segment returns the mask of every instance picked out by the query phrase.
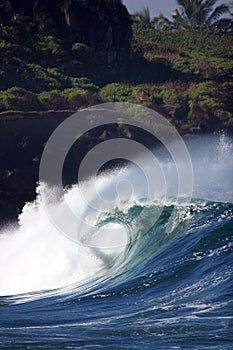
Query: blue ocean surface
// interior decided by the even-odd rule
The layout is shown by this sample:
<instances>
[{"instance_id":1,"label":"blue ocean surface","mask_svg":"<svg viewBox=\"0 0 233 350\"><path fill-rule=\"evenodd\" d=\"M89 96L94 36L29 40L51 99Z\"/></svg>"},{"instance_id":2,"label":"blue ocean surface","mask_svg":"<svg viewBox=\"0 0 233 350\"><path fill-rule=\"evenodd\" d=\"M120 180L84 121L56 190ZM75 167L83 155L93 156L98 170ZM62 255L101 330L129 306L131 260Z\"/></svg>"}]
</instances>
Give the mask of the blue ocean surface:
<instances>
[{"instance_id":1,"label":"blue ocean surface","mask_svg":"<svg viewBox=\"0 0 233 350\"><path fill-rule=\"evenodd\" d=\"M225 138L213 139L209 139L197 146L191 155L194 168L194 189L192 199L154 198L146 201L140 196L131 195L130 200L120 202L97 217L92 232L84 232L76 242L57 232L44 213L40 201L40 194L35 202L26 205L19 219L19 227L8 227L2 230L0 237L0 349L167 349L216 349L223 350L233 348L232 318L233 224L232 169L232 140ZM67 201L75 202L79 211L78 189L74 186L67 191ZM119 234L120 240L109 247L105 236L110 231ZM62 203L51 203L52 209L58 216L62 215ZM110 174L105 174L98 180L103 188L109 185ZM132 182L139 176L133 166L128 173ZM164 168L169 172L171 168L164 159ZM93 189L88 182L88 190ZM122 169L117 171L122 175Z\"/></svg>"}]
</instances>

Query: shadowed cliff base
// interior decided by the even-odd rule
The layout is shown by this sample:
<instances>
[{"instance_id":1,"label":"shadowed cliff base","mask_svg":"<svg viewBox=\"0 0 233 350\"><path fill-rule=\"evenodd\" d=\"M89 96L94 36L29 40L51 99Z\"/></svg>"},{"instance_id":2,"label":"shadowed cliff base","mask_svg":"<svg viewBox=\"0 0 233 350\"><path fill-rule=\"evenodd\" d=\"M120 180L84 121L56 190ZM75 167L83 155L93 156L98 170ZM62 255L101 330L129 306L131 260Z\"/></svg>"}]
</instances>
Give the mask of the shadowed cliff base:
<instances>
[{"instance_id":1,"label":"shadowed cliff base","mask_svg":"<svg viewBox=\"0 0 233 350\"><path fill-rule=\"evenodd\" d=\"M68 117L76 111L67 111L29 112L12 111L0 113L0 147L1 151L0 158L0 221L12 219L16 220L18 215L25 203L34 199L36 195L36 188L39 178L39 169L41 156L46 143L54 130ZM115 138L121 138L132 139L144 145L148 148L151 148L159 143L154 137L145 131L136 127L125 125L108 124L95 128L83 135L75 142L66 159L63 170L63 184L66 186L77 183L78 168L87 152L100 143ZM112 168L118 164L117 161L108 165Z\"/></svg>"}]
</instances>

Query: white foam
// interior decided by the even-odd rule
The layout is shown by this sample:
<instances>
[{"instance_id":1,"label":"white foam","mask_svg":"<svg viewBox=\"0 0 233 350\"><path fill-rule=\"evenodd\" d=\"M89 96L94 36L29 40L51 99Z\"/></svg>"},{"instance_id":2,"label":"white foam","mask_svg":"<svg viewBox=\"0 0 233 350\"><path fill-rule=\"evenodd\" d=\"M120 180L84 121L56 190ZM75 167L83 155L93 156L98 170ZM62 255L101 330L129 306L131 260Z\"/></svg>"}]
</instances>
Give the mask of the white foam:
<instances>
[{"instance_id":1,"label":"white foam","mask_svg":"<svg viewBox=\"0 0 233 350\"><path fill-rule=\"evenodd\" d=\"M54 289L98 275L104 267L103 261L96 256L90 249L82 247L65 237L52 225L43 209L39 200L36 202L26 205L20 218L20 228L14 232L3 232L0 236L0 295L9 295L46 289Z\"/></svg>"}]
</instances>

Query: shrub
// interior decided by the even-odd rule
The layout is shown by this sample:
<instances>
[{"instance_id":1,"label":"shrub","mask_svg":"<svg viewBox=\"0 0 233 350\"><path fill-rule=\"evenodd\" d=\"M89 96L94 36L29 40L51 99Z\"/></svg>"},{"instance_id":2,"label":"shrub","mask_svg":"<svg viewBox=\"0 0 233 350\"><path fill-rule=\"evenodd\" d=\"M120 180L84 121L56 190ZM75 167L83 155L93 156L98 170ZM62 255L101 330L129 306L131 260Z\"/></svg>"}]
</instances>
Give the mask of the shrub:
<instances>
[{"instance_id":1,"label":"shrub","mask_svg":"<svg viewBox=\"0 0 233 350\"><path fill-rule=\"evenodd\" d=\"M91 56L91 48L86 45L82 43L77 42L72 45L72 51L75 56L76 57L81 60L89 59Z\"/></svg>"},{"instance_id":2,"label":"shrub","mask_svg":"<svg viewBox=\"0 0 233 350\"><path fill-rule=\"evenodd\" d=\"M175 59L172 63L172 67L174 70L179 71L186 74L192 74L193 72L190 62L191 64L190 59L182 57L181 57L177 59Z\"/></svg>"},{"instance_id":3,"label":"shrub","mask_svg":"<svg viewBox=\"0 0 233 350\"><path fill-rule=\"evenodd\" d=\"M29 81L36 91L51 90L64 88L65 86L69 86L69 79L61 74L56 69L52 68L47 68L47 69L37 64L33 63L27 63L23 78L26 80L30 79L29 80Z\"/></svg>"},{"instance_id":4,"label":"shrub","mask_svg":"<svg viewBox=\"0 0 233 350\"><path fill-rule=\"evenodd\" d=\"M133 90L132 88L122 84L116 83L111 83L102 88L100 92L100 96L104 101L109 102L118 102L116 101L125 102L134 102L133 94Z\"/></svg>"},{"instance_id":5,"label":"shrub","mask_svg":"<svg viewBox=\"0 0 233 350\"><path fill-rule=\"evenodd\" d=\"M232 84L226 83L221 85L217 83L208 81L198 84L192 85L189 90L189 105L190 109L188 117L190 120L194 120L199 123L206 124L208 120L212 120L214 122L223 123L223 125L232 125L232 113L231 100L229 91L231 91L230 86Z\"/></svg>"},{"instance_id":6,"label":"shrub","mask_svg":"<svg viewBox=\"0 0 233 350\"><path fill-rule=\"evenodd\" d=\"M62 56L64 53L64 51L61 45L61 40L58 39L53 36L49 35L47 36L39 35L40 34L36 35L35 46L34 45L35 49L36 49L47 55Z\"/></svg>"},{"instance_id":7,"label":"shrub","mask_svg":"<svg viewBox=\"0 0 233 350\"><path fill-rule=\"evenodd\" d=\"M63 110L69 108L68 103L66 99L63 95L61 91L55 90L51 90L53 91L43 92L38 95L39 101L41 102L43 110Z\"/></svg>"},{"instance_id":8,"label":"shrub","mask_svg":"<svg viewBox=\"0 0 233 350\"><path fill-rule=\"evenodd\" d=\"M87 96L87 91L83 89L77 88L72 88L70 89L65 89L62 93L65 98L66 98L69 108L73 110L78 109L81 107L86 106L88 105Z\"/></svg>"},{"instance_id":9,"label":"shrub","mask_svg":"<svg viewBox=\"0 0 233 350\"><path fill-rule=\"evenodd\" d=\"M0 91L0 107L1 111L6 110L21 110L26 111L35 110L39 108L40 104L37 95L31 92L19 87L13 87L4 91Z\"/></svg>"},{"instance_id":10,"label":"shrub","mask_svg":"<svg viewBox=\"0 0 233 350\"><path fill-rule=\"evenodd\" d=\"M89 90L96 93L100 91L99 87L94 84L93 83L91 80L85 77L75 78L77 77L72 77L70 78L71 84L71 86L75 88L79 88Z\"/></svg>"},{"instance_id":11,"label":"shrub","mask_svg":"<svg viewBox=\"0 0 233 350\"><path fill-rule=\"evenodd\" d=\"M233 72L233 59L228 59L217 57L203 57L203 59L202 60L206 67L205 72L206 70L206 77L209 78L213 77L215 81L216 80L223 80L227 78L228 77L232 76Z\"/></svg>"}]
</instances>

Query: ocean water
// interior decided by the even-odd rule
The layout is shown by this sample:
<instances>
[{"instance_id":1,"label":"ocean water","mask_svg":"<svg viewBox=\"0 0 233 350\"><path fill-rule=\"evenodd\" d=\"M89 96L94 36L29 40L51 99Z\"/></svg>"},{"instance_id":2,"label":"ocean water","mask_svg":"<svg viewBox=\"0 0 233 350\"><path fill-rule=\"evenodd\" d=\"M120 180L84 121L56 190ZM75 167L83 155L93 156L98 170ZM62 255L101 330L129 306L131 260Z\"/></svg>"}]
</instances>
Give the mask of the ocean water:
<instances>
[{"instance_id":1,"label":"ocean water","mask_svg":"<svg viewBox=\"0 0 233 350\"><path fill-rule=\"evenodd\" d=\"M193 194L191 200L186 198L174 198L174 189L177 182L174 164L163 153L155 150L162 165L167 185L166 198L159 192L152 198L145 198L141 170L131 164L103 173L96 179L91 178L82 184L68 189L60 202L53 201L54 189L40 183L37 199L32 203L26 204L19 218L19 226L5 226L0 235L0 349L191 349L232 349L233 343L232 322L233 220L233 144L230 138L222 136L195 138L187 142L193 165ZM77 225L77 240L71 239L58 231L46 214L41 199L43 195L50 196L50 208L56 217L61 217L67 228L70 224L63 215L63 201L69 202L76 213L81 214L91 223L91 229L87 232ZM96 185L103 196L115 198L115 203L96 215L83 202L80 193L80 186L90 195ZM116 193L116 182L122 186L124 195L119 198ZM150 168L146 156L143 160L145 167Z\"/></svg>"}]
</instances>

